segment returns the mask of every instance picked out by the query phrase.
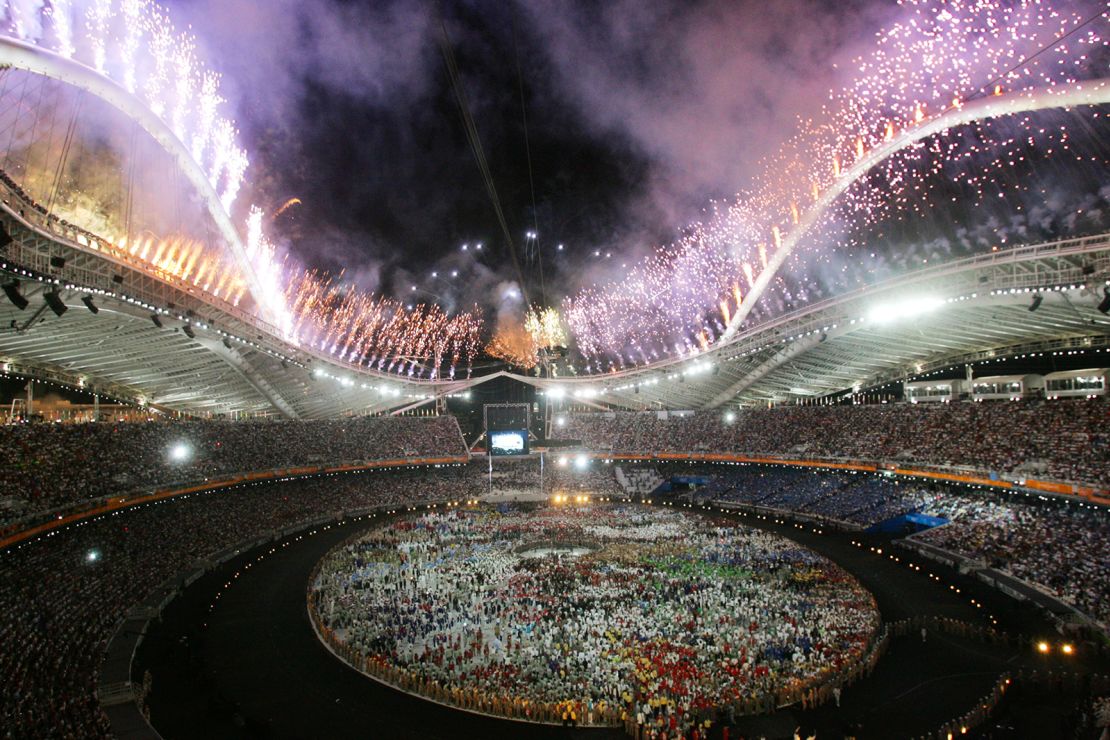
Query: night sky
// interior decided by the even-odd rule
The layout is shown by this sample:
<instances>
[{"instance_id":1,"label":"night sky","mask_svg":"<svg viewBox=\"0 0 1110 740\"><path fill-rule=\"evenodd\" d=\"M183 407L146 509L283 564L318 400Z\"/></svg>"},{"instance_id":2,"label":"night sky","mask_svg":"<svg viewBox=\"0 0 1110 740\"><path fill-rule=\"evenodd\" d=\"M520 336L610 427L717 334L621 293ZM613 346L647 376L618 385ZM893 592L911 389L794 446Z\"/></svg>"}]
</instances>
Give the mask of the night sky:
<instances>
[{"instance_id":1,"label":"night sky","mask_svg":"<svg viewBox=\"0 0 1110 740\"><path fill-rule=\"evenodd\" d=\"M461 2L414 0L175 0L169 5L179 25L191 24L203 56L224 76L223 89L252 158L246 197L273 212L290 197L301 198L270 227L279 242L302 262L334 272L341 270L360 287L411 301L435 300L453 311L478 303L490 314L520 315L519 278L532 302L553 305L583 285L612 278L651 248L669 242L715 200L729 199L749 185L766 156L850 76L851 59L871 48L876 33L902 12L894 2L667 0ZM878 248L880 265L896 270L973 251L1011 233L1014 240L1034 241L1107 228L1105 170L1059 172L1035 156L1014 178L1042 177L1052 197L1034 186L1020 209L1012 199L983 209L958 206L924 219L896 219L848 238ZM515 267L466 135L443 55L444 29L519 259ZM806 270L834 272L838 263L827 261ZM850 249L841 262L858 263L860 249ZM1106 138L1092 130L1094 146Z\"/></svg>"},{"instance_id":2,"label":"night sky","mask_svg":"<svg viewBox=\"0 0 1110 740\"><path fill-rule=\"evenodd\" d=\"M611 275L649 248L669 241L714 198L728 197L743 187L760 157L774 148L798 114L809 113L840 74L833 64L850 56L892 11L889 3L824 3L813 0L777 2L431 2L177 0L170 7L181 24L190 23L204 55L224 74L223 86L253 159L249 175L253 200L273 210L291 196L303 199L279 218L273 230L302 260L333 271L343 268L361 287L402 297L433 294L458 308L475 301L494 307L516 272L467 138L442 53L443 21L532 301L551 303L588 280ZM482 253L460 248L481 241ZM540 237L532 243L524 234L534 228Z\"/></svg>"}]
</instances>

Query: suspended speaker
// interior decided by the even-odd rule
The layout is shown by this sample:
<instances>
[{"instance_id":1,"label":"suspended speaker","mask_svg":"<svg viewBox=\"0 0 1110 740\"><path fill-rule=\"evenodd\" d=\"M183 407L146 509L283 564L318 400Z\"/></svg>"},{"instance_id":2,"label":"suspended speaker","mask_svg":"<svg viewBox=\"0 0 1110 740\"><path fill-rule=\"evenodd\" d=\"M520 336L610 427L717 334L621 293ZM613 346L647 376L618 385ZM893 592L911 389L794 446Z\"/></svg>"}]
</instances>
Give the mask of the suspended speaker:
<instances>
[{"instance_id":1,"label":"suspended speaker","mask_svg":"<svg viewBox=\"0 0 1110 740\"><path fill-rule=\"evenodd\" d=\"M50 309L59 317L63 315L68 310L68 306L64 303L56 289L54 290L43 294L45 300Z\"/></svg>"},{"instance_id":2,"label":"suspended speaker","mask_svg":"<svg viewBox=\"0 0 1110 740\"><path fill-rule=\"evenodd\" d=\"M2 285L4 292L8 298L18 309L22 310L26 309L29 304L28 300L20 293L18 280L13 280Z\"/></svg>"}]
</instances>

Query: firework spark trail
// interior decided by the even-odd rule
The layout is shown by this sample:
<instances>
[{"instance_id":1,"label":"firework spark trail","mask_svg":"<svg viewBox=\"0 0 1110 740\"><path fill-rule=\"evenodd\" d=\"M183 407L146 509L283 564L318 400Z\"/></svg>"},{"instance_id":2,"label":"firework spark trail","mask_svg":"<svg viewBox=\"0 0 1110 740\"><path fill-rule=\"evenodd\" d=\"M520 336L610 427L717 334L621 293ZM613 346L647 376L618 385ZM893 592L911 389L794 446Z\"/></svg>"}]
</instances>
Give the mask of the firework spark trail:
<instances>
[{"instance_id":1,"label":"firework spark trail","mask_svg":"<svg viewBox=\"0 0 1110 740\"><path fill-rule=\"evenodd\" d=\"M465 364L468 370L481 346L480 340L483 321L478 307L449 317L440 306L420 304L409 309L398 301L357 291L342 283L342 274L335 280L311 271L306 271L296 280L290 281L285 303L289 308L289 327L292 341L328 354L343 362L367 366L377 370L431 379L446 371L452 376Z\"/></svg>"},{"instance_id":2,"label":"firework spark trail","mask_svg":"<svg viewBox=\"0 0 1110 740\"><path fill-rule=\"evenodd\" d=\"M528 370L539 364L541 352L567 346L568 340L561 316L556 309L532 307L527 311L522 324L511 322L503 323L497 330L486 347L486 352L492 356L503 360L512 365Z\"/></svg>"},{"instance_id":3,"label":"firework spark trail","mask_svg":"<svg viewBox=\"0 0 1110 740\"><path fill-rule=\"evenodd\" d=\"M149 108L164 121L183 143L190 143L198 164L209 173L213 186L226 179L223 191L233 201L245 173L246 152L232 139L220 143L226 150L220 159L211 151L203 162L203 145L210 130L223 124L234 134L234 124L216 113L223 102L219 92L219 76L204 67L195 54L196 43L192 36L175 28L164 9L149 0L91 0L83 13L69 0L5 0L0 6L0 12L6 20L7 35L51 50L66 58L75 58L79 49L87 49L87 58L76 59L109 78L117 81L131 93L141 93ZM224 166L211 166L218 161Z\"/></svg>"},{"instance_id":4,"label":"firework spark trail","mask_svg":"<svg viewBox=\"0 0 1110 740\"><path fill-rule=\"evenodd\" d=\"M54 28L58 43L57 52L65 58L71 58L76 50L73 41L72 21L68 4L65 0L52 0L49 6L44 10L44 14L50 21Z\"/></svg>"},{"instance_id":5,"label":"firework spark trail","mask_svg":"<svg viewBox=\"0 0 1110 740\"><path fill-rule=\"evenodd\" d=\"M882 161L837 199L835 210L818 211L819 200L852 165L905 130L925 124L976 97L1052 88L1106 75L1105 42L1099 34L1107 18L1104 6L1062 9L1034 0L1001 3L988 0L909 0L902 4L907 17L878 35L874 51L855 61L854 79L841 90L832 92L818 119L799 122L799 131L760 167L763 174L730 204L715 204L707 219L688 228L684 235L612 283L588 288L565 300L564 315L590 371L607 371L697 352L725 336L728 325L751 308L741 304L788 239L809 220L817 222L790 263L829 261L832 248L845 238L838 223L872 224L897 213L927 214L934 205L936 182L955 182L986 198L1015 187L1004 178L1006 163L1022 157L1020 147L1033 142L1082 160L1082 154L1068 150L1066 127L1047 129L1032 115L998 120L988 118L928 137ZM781 310L808 300L819 287L772 272L770 303ZM1098 118L1098 110L1072 113Z\"/></svg>"},{"instance_id":6,"label":"firework spark trail","mask_svg":"<svg viewBox=\"0 0 1110 740\"><path fill-rule=\"evenodd\" d=\"M765 174L731 204L714 204L710 217L686 230L686 236L633 269L619 284L590 287L564 302L565 318L592 370L610 370L704 350L726 334L728 325L749 308L742 302L814 206L848 168L905 129L918 126L977 95L1045 88L1106 73L1095 53L1107 46L1093 27L1082 29L1083 14L1030 0L1004 4L987 0L907 1L907 19L880 34L873 53L856 61L855 80L832 95L819 119L800 122L799 132L762 166ZM239 192L249 163L232 122L220 115L219 77L195 59L193 38L175 29L162 9L148 0L92 0L82 15L66 0L7 0L2 6L10 34L72 58L82 48L92 57L81 60L141 96L191 152L229 212ZM249 264L267 290L253 299L289 338L351 361L367 362L408 374L434 374L444 356L469 363L478 349L482 317L475 311L449 318L437 306L406 312L400 304L346 290L311 273L285 272L261 230L261 214L253 208L247 220ZM898 211L926 212L930 207L929 176L940 175L976 190L983 197L1005 190L1002 163L1028 140L1068 150L1068 131L1042 128L1028 116L1009 126L989 119L970 123L963 135L936 135L892 156L838 200L839 213L822 214L807 247L838 239L836 215L868 224ZM156 267L236 303L244 296L245 280L225 259L177 244L119 244ZM815 287L775 273L771 303L782 307L807 300ZM1027 64L1016 64L1054 39L1060 42ZM825 252L803 257L820 262Z\"/></svg>"},{"instance_id":7,"label":"firework spark trail","mask_svg":"<svg viewBox=\"0 0 1110 740\"><path fill-rule=\"evenodd\" d=\"M8 0L0 5L8 34L87 65L137 95L166 124L206 174L225 211L230 213L244 180L249 161L233 122L221 113L220 77L197 58L194 37L175 28L165 10L150 0L89 0L83 13L68 0ZM408 311L401 303L359 292L311 272L286 268L264 230L264 212L252 205L246 219L244 251L262 292L251 296L253 310L277 323L277 332L289 341L321 351L344 363L372 364L415 377L437 377L471 364L480 347L482 316L477 308L450 317L441 307L420 305ZM182 280L238 306L246 294L247 282L238 263L222 250L180 236L131 240L120 237L101 240L105 248L146 262L157 275ZM292 198L277 213L300 201Z\"/></svg>"}]
</instances>

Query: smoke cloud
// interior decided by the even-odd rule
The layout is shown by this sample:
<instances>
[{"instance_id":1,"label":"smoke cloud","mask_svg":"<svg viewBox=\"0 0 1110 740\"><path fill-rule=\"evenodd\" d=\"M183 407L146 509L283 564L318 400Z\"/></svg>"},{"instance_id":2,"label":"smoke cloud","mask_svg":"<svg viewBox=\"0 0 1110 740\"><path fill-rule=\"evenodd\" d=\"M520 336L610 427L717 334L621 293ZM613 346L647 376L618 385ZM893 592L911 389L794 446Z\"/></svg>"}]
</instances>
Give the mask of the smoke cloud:
<instances>
[{"instance_id":1,"label":"smoke cloud","mask_svg":"<svg viewBox=\"0 0 1110 740\"><path fill-rule=\"evenodd\" d=\"M552 304L583 286L618 279L643 255L678 236L686 224L709 217L705 209L746 189L802 117L818 117L829 90L840 87L853 73L852 59L874 46L874 34L903 12L896 3L879 0L783 0L772 3L743 0L571 2L567 0L518 0L505 4L469 0L448 4L403 0L361 3L335 0L178 0L171 8L178 22L191 24L202 53L224 74L223 86L255 159L250 176L260 202L277 204L294 195L305 201L275 222L297 256L369 288L407 301L432 299L453 310L481 304L495 327L498 317L523 306L522 294ZM1028 240L1105 221L1107 198L1079 192L1028 198L1024 210L923 232L911 256L904 240L890 234L856 235L881 245L870 275L976 250L992 239ZM440 50L440 11L448 28L467 97L524 268L521 285L466 139ZM815 296L865 279L849 270L863 248L801 269L794 293ZM461 251L461 244L485 241L484 252ZM1071 224L1060 220L1058 206L1075 211ZM535 226L541 238L529 245L523 234Z\"/></svg>"}]
</instances>

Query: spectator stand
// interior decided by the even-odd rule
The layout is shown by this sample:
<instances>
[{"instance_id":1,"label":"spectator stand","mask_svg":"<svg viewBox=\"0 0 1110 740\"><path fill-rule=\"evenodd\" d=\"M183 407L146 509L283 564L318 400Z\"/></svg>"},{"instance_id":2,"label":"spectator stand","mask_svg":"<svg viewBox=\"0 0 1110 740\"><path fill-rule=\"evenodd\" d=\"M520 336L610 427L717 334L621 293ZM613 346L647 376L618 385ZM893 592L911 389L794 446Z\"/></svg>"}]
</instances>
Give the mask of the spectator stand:
<instances>
[{"instance_id":1,"label":"spectator stand","mask_svg":"<svg viewBox=\"0 0 1110 740\"><path fill-rule=\"evenodd\" d=\"M623 461L708 460L837 465L860 470L881 469L904 475L1007 488L1016 486L1048 493L1069 494L1090 501L1110 504L1110 446L1105 428L1110 416L1110 402L1102 398L1049 401L1033 399L1011 402L934 404L887 404L844 406L787 406L722 415L714 410L661 417L653 412L613 412L569 415L557 431L560 437L580 440L586 447ZM951 429L962 429L967 433L953 436ZM1028 470L1040 471L1030 478Z\"/></svg>"},{"instance_id":2,"label":"spectator stand","mask_svg":"<svg viewBox=\"0 0 1110 740\"><path fill-rule=\"evenodd\" d=\"M163 611L182 591L206 573L245 553L271 543L277 548L280 541L299 533L326 527L331 524L349 519L368 518L395 513L396 509L389 506L375 506L346 511L337 511L250 539L204 558L165 581L126 614L111 635L97 680L97 698L111 725L113 735L121 740L156 740L161 737L151 725L140 708L144 687L135 685L132 679L134 659L152 621L160 618ZM423 509L434 509L436 504L424 504Z\"/></svg>"}]
</instances>

